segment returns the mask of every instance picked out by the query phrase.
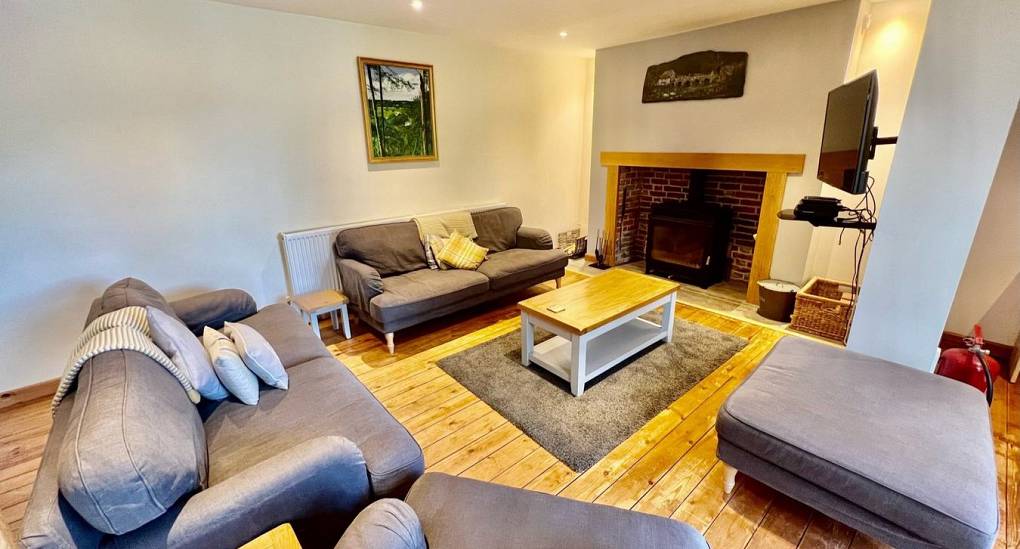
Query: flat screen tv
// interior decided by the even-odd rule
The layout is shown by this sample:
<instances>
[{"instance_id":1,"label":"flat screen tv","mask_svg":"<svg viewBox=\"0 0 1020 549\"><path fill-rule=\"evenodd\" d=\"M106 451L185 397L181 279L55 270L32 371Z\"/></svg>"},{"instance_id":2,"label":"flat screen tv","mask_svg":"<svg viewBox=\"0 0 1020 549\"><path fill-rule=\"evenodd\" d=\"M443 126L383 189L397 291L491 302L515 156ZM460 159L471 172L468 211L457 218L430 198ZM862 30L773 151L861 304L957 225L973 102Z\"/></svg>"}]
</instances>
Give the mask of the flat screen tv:
<instances>
[{"instance_id":1,"label":"flat screen tv","mask_svg":"<svg viewBox=\"0 0 1020 549\"><path fill-rule=\"evenodd\" d=\"M868 186L867 163L873 157L876 136L875 115L878 96L878 81L876 72L872 71L862 77L829 91L817 175L820 180L851 194L865 194Z\"/></svg>"}]
</instances>

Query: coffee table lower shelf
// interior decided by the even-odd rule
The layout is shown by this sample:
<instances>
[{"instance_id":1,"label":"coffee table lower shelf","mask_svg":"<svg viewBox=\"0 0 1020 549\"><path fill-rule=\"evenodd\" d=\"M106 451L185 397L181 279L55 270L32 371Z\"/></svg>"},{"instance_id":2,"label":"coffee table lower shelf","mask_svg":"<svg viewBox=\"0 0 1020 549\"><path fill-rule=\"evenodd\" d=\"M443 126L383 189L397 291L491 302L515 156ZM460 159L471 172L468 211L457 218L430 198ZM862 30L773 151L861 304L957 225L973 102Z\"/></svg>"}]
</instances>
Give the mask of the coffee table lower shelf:
<instances>
[{"instance_id":1,"label":"coffee table lower shelf","mask_svg":"<svg viewBox=\"0 0 1020 549\"><path fill-rule=\"evenodd\" d=\"M664 337L660 326L644 319L637 318L588 342L586 369L586 381L597 377L621 362ZM535 346L530 360L570 383L571 377L571 341L558 335Z\"/></svg>"}]
</instances>

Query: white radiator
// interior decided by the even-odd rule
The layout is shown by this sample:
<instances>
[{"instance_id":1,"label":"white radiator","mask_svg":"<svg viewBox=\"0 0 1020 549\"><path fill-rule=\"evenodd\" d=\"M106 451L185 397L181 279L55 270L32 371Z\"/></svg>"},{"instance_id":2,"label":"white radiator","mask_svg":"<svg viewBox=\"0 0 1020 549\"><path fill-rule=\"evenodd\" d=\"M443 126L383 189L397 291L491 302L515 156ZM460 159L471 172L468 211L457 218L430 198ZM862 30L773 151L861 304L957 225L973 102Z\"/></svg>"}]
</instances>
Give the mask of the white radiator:
<instances>
[{"instance_id":1,"label":"white radiator","mask_svg":"<svg viewBox=\"0 0 1020 549\"><path fill-rule=\"evenodd\" d=\"M341 285L335 261L333 247L337 233L344 229L381 223L407 221L416 215L427 215L451 212L465 209L474 212L506 206L502 203L493 203L474 207L374 220L303 230L279 233L279 237L285 270L288 298L310 292L327 289L341 290Z\"/></svg>"}]
</instances>

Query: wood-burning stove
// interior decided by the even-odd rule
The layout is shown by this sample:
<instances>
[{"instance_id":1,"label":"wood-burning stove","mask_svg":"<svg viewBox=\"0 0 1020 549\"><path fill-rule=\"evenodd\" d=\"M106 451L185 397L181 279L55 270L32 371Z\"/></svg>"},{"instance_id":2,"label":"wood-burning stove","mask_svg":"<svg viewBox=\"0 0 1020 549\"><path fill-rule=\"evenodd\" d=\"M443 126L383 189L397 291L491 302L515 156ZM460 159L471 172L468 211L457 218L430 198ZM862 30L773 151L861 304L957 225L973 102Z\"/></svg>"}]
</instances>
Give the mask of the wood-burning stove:
<instances>
[{"instance_id":1,"label":"wood-burning stove","mask_svg":"<svg viewBox=\"0 0 1020 549\"><path fill-rule=\"evenodd\" d=\"M732 209L723 206L705 202L703 196L703 173L691 172L691 179L687 200L665 202L653 206L649 217L645 256L646 272L663 275L706 288L725 279L728 260L727 251L732 223Z\"/></svg>"}]
</instances>

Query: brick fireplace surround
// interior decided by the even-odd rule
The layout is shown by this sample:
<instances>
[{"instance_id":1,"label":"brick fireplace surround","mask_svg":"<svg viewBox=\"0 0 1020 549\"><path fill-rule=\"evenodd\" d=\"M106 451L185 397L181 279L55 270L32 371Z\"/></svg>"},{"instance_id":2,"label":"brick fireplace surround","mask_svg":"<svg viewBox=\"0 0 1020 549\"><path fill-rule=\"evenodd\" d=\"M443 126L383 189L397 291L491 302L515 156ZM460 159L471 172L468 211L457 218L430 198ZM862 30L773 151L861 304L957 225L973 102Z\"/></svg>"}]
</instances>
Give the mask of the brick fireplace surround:
<instances>
[{"instance_id":1,"label":"brick fireplace surround","mask_svg":"<svg viewBox=\"0 0 1020 549\"><path fill-rule=\"evenodd\" d=\"M707 170L705 201L718 201L734 208L734 229L729 251L733 266L730 277L748 282L747 302L758 303L757 281L770 277L772 261L779 221L777 215L781 207L787 175L803 173L805 155L799 154L643 152L605 152L600 153L600 162L606 169L605 207L602 230L606 238L605 249L619 251L619 257L611 254L606 261L612 266L620 260L635 260L643 255L645 233L641 233L642 217L647 231L647 211L653 204L665 200L685 198L692 170ZM757 232L757 241L750 237Z\"/></svg>"},{"instance_id":2,"label":"brick fireplace surround","mask_svg":"<svg viewBox=\"0 0 1020 549\"><path fill-rule=\"evenodd\" d=\"M688 200L691 170L672 168L657 168L624 166L620 168L617 196L617 226L616 240L619 244L616 256L617 265L644 259L650 209L654 205L665 201ZM729 261L726 279L747 283L750 277L755 240L765 187L766 172L722 171L706 171L704 183L704 201L728 207L733 211L733 223L727 253Z\"/></svg>"}]
</instances>

